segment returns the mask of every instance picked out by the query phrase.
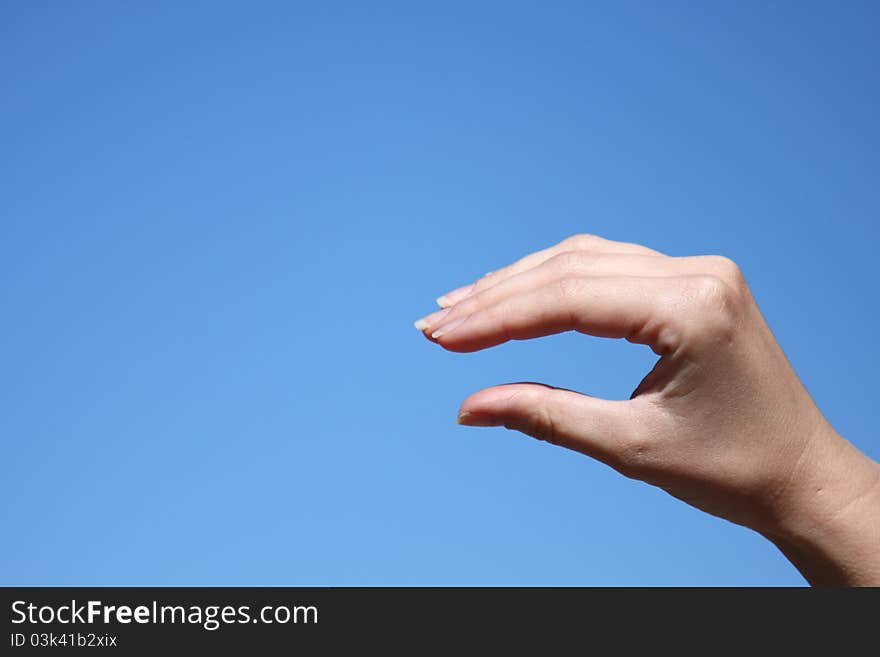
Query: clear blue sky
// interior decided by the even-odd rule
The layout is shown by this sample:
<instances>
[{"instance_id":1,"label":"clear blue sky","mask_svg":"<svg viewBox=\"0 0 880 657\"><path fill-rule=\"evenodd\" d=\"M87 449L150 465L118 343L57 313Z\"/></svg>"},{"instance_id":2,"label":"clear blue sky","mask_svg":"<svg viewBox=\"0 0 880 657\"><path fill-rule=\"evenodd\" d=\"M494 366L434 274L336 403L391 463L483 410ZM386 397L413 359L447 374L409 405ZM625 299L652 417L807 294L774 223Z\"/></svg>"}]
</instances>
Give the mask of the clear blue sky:
<instances>
[{"instance_id":1,"label":"clear blue sky","mask_svg":"<svg viewBox=\"0 0 880 657\"><path fill-rule=\"evenodd\" d=\"M737 259L796 369L834 425L874 459L880 457L875 390L880 173L880 10L874 2L499 2L495 3L7 2L0 6L0 360L1 584L12 585L566 585L800 585L804 581L768 542L747 530L708 516L585 457L503 430L457 427L457 404L473 390L505 381L536 380L614 398L625 398L654 361L647 347L570 335L507 345L479 354L448 354L426 343L412 325L446 290L578 231L643 243L672 254L722 253Z\"/></svg>"}]
</instances>

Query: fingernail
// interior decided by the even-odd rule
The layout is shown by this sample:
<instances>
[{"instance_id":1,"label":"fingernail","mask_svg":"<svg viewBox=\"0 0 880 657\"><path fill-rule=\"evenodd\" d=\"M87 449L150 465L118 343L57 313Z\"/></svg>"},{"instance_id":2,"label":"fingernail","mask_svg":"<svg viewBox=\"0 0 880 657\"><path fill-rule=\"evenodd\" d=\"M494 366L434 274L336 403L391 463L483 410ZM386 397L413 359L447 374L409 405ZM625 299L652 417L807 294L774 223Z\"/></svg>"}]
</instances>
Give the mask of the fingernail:
<instances>
[{"instance_id":1,"label":"fingernail","mask_svg":"<svg viewBox=\"0 0 880 657\"><path fill-rule=\"evenodd\" d=\"M437 339L442 336L450 333L462 324L468 317L464 317L453 321L441 326L431 334L432 339Z\"/></svg>"},{"instance_id":2,"label":"fingernail","mask_svg":"<svg viewBox=\"0 0 880 657\"><path fill-rule=\"evenodd\" d=\"M439 323L448 312L448 309L442 309L426 316L414 322L414 326L420 331L424 331L434 326L438 326Z\"/></svg>"},{"instance_id":3,"label":"fingernail","mask_svg":"<svg viewBox=\"0 0 880 657\"><path fill-rule=\"evenodd\" d=\"M447 308L453 305L469 295L475 285L470 284L469 285L463 286L449 292L437 298L436 303L443 308Z\"/></svg>"},{"instance_id":4,"label":"fingernail","mask_svg":"<svg viewBox=\"0 0 880 657\"><path fill-rule=\"evenodd\" d=\"M460 412L457 418L457 424L468 426L482 426L486 427L491 426L497 426L499 423L488 416L475 414L470 412Z\"/></svg>"}]
</instances>

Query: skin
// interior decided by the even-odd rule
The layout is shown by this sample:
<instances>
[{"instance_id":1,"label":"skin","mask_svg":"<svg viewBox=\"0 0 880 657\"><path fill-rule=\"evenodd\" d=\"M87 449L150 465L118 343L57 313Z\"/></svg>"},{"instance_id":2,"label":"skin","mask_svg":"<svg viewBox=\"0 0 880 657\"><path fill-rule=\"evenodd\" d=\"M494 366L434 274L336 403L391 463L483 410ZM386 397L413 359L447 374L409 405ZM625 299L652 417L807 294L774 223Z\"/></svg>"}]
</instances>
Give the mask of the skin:
<instances>
[{"instance_id":1,"label":"skin","mask_svg":"<svg viewBox=\"0 0 880 657\"><path fill-rule=\"evenodd\" d=\"M762 316L737 265L721 256L670 257L640 245L610 241L592 235L576 235L438 298L442 309L415 322L429 340L453 352L474 352L512 340L530 339L570 330L648 345L660 358L628 400L607 400L531 382L494 386L472 394L461 405L458 423L474 426L504 426L600 460L626 476L648 482L699 509L757 531L772 541L813 585L838 586L880 585L880 466L833 430L801 383Z\"/></svg>"}]
</instances>

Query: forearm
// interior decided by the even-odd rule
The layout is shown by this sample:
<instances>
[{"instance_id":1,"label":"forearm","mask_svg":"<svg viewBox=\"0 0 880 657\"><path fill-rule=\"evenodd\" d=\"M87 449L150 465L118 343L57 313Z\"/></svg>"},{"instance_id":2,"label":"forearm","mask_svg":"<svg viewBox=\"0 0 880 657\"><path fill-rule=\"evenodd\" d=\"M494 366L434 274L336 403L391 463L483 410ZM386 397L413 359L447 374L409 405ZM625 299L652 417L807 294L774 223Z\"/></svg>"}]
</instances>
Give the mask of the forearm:
<instances>
[{"instance_id":1,"label":"forearm","mask_svg":"<svg viewBox=\"0 0 880 657\"><path fill-rule=\"evenodd\" d=\"M775 544L813 586L880 586L880 465L863 454L828 427L829 434L821 440L806 459L782 506L777 526L774 530L762 533Z\"/></svg>"}]
</instances>

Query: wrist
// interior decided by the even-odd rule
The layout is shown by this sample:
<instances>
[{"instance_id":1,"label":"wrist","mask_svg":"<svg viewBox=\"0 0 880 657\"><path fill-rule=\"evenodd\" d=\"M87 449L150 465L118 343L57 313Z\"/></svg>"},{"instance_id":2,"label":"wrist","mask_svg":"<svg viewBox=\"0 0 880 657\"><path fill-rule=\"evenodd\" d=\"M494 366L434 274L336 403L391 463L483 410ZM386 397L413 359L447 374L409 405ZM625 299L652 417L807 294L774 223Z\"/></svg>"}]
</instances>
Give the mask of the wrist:
<instances>
[{"instance_id":1,"label":"wrist","mask_svg":"<svg viewBox=\"0 0 880 657\"><path fill-rule=\"evenodd\" d=\"M880 585L880 465L862 453L826 424L809 443L778 506L773 530L762 533L778 547L813 586L841 586Z\"/></svg>"}]
</instances>

